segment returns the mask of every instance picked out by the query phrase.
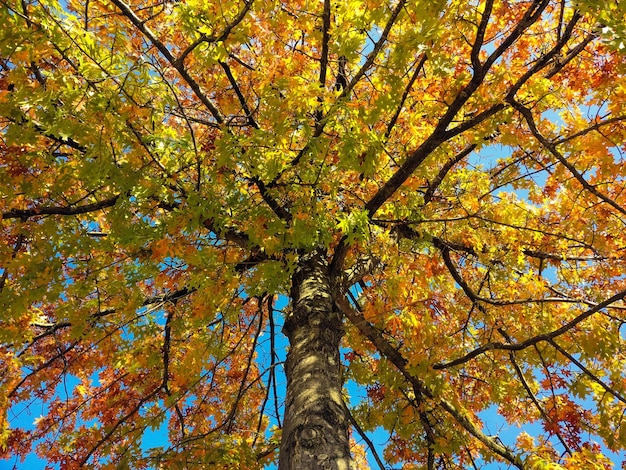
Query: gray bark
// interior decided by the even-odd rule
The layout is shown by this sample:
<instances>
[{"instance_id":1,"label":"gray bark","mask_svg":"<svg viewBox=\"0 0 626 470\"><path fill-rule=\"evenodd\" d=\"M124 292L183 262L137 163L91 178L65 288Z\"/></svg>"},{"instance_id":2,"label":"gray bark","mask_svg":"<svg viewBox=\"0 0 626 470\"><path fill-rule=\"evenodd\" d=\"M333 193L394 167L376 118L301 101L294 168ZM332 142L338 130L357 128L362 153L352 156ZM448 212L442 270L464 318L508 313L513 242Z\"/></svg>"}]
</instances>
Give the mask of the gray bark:
<instances>
[{"instance_id":1,"label":"gray bark","mask_svg":"<svg viewBox=\"0 0 626 470\"><path fill-rule=\"evenodd\" d=\"M285 321L284 331L289 340L290 346L286 362L287 391L283 429L278 470L348 470L352 467L349 443L349 424L342 398L342 384L339 345L343 332L341 320L332 300L327 264L318 253L303 257L293 279L291 293L292 311Z\"/></svg>"}]
</instances>

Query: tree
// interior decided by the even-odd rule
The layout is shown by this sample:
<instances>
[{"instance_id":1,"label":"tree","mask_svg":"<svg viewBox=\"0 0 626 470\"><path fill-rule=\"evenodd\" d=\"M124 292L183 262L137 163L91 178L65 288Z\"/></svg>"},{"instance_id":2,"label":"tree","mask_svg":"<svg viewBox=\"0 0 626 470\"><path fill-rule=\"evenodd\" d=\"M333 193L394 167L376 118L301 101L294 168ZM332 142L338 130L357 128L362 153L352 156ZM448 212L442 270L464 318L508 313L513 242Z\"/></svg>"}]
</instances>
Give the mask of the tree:
<instances>
[{"instance_id":1,"label":"tree","mask_svg":"<svg viewBox=\"0 0 626 470\"><path fill-rule=\"evenodd\" d=\"M415 468L476 468L492 460L514 468L612 468L610 453L626 448L626 304L626 190L626 84L624 54L625 6L611 0L457 1L273 1L3 0L0 12L0 68L1 356L2 455L18 460L34 450L46 461L64 468L259 468L278 460L280 469L345 469L362 467L369 432L383 428L390 436L382 456L371 446L377 464ZM512 426L540 425L506 442L483 420L488 409ZM30 430L11 422L11 407L35 401L44 411ZM142 437L150 429L168 432L169 445L149 448ZM290 346L285 364L280 359L281 326ZM286 396L279 396L283 366L286 376Z\"/></svg>"}]
</instances>

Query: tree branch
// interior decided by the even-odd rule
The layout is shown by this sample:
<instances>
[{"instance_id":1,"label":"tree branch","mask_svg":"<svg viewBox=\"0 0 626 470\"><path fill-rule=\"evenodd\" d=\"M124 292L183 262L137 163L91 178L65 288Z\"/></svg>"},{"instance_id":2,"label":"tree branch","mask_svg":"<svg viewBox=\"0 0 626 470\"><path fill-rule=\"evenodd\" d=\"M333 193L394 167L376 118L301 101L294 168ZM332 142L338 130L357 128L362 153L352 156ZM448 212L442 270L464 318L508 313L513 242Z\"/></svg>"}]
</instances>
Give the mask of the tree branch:
<instances>
[{"instance_id":1,"label":"tree branch","mask_svg":"<svg viewBox=\"0 0 626 470\"><path fill-rule=\"evenodd\" d=\"M321 88L324 89L326 85L326 80L328 64L329 54L330 31L331 25L331 0L324 0L322 18L322 43L320 60L319 81Z\"/></svg>"},{"instance_id":2,"label":"tree branch","mask_svg":"<svg viewBox=\"0 0 626 470\"><path fill-rule=\"evenodd\" d=\"M268 191L267 187L259 177L253 177L249 180L256 185L262 198L279 218L289 223L292 219L292 214L284 207L277 202Z\"/></svg>"},{"instance_id":3,"label":"tree branch","mask_svg":"<svg viewBox=\"0 0 626 470\"><path fill-rule=\"evenodd\" d=\"M255 0L244 0L244 7L234 19L231 23L228 24L219 36L202 34L199 38L194 41L176 58L175 63L179 64L182 66L187 56L202 43L215 43L223 41L227 39L231 32L245 17L249 11L254 1Z\"/></svg>"},{"instance_id":4,"label":"tree branch","mask_svg":"<svg viewBox=\"0 0 626 470\"><path fill-rule=\"evenodd\" d=\"M480 52L484 42L484 38L492 10L494 1L492 0L488 0L485 4L481 17L481 21L477 29L476 38L472 47L471 56L471 61L474 72L479 72L482 67L480 60Z\"/></svg>"},{"instance_id":5,"label":"tree branch","mask_svg":"<svg viewBox=\"0 0 626 470\"><path fill-rule=\"evenodd\" d=\"M424 199L423 206L427 205L432 200L434 193L450 170L472 152L477 146L477 144L471 144L464 149L455 156L449 159L441 168L437 175L429 185L423 199Z\"/></svg>"},{"instance_id":6,"label":"tree branch","mask_svg":"<svg viewBox=\"0 0 626 470\"><path fill-rule=\"evenodd\" d=\"M525 468L520 456L516 455L509 449L500 443L497 439L487 435L476 426L469 417L444 398L437 396L419 379L407 371L408 361L383 337L381 333L365 320L363 316L352 308L346 299L336 285L332 290L333 299L341 311L360 332L377 348L381 355L388 359L412 385L414 392L432 400L454 418L456 422L493 452L502 457L521 470Z\"/></svg>"},{"instance_id":7,"label":"tree branch","mask_svg":"<svg viewBox=\"0 0 626 470\"><path fill-rule=\"evenodd\" d=\"M108 199L93 203L79 206L45 206L28 209L13 209L2 214L2 219L12 219L16 218L25 219L36 216L43 215L77 215L92 212L114 206L121 195L118 194Z\"/></svg>"},{"instance_id":8,"label":"tree branch","mask_svg":"<svg viewBox=\"0 0 626 470\"><path fill-rule=\"evenodd\" d=\"M256 122L243 94L229 66L226 62L220 61L218 62L224 71L233 89L246 116L246 118L250 126L256 129L260 129L258 123Z\"/></svg>"},{"instance_id":9,"label":"tree branch","mask_svg":"<svg viewBox=\"0 0 626 470\"><path fill-rule=\"evenodd\" d=\"M205 106L210 112L217 123L224 124L224 119L221 113L215 105L201 89L199 85L187 71L183 63L175 58L164 43L160 41L145 23L135 13L130 6L122 0L111 0L121 11L124 16L129 19L134 26L153 44L166 59L174 69L176 69L197 97Z\"/></svg>"},{"instance_id":10,"label":"tree branch","mask_svg":"<svg viewBox=\"0 0 626 470\"><path fill-rule=\"evenodd\" d=\"M579 361L573 356L565 350L553 339L549 339L548 342L550 344L558 351L569 360L582 370L585 375L598 384L618 400L625 404L626 404L626 397L625 397L603 381L596 375L594 374Z\"/></svg>"},{"instance_id":11,"label":"tree branch","mask_svg":"<svg viewBox=\"0 0 626 470\"><path fill-rule=\"evenodd\" d=\"M370 68L387 40L390 30L395 23L407 0L400 0L394 9L379 39L374 45L371 52L367 56L365 61L359 70L348 84L344 88L337 98L337 102L348 96L354 87ZM325 116L318 116L316 120L314 131L311 137L289 164L288 169L297 165L310 149L313 141L321 136L328 121ZM284 173L286 169L280 171L272 181L267 185L270 187L274 186Z\"/></svg>"},{"instance_id":12,"label":"tree branch","mask_svg":"<svg viewBox=\"0 0 626 470\"><path fill-rule=\"evenodd\" d=\"M373 456L378 466L381 470L385 470L387 469L378 454L375 446L361 427L352 414L350 410L346 405L344 401L342 400L346 415L347 415L352 425L359 435L365 442Z\"/></svg>"},{"instance_id":13,"label":"tree branch","mask_svg":"<svg viewBox=\"0 0 626 470\"><path fill-rule=\"evenodd\" d=\"M622 115L600 121L595 123L587 128L565 137L553 141L553 144L557 146L584 135L595 130L599 130L600 128L613 123L620 122L626 120L626 116Z\"/></svg>"},{"instance_id":14,"label":"tree branch","mask_svg":"<svg viewBox=\"0 0 626 470\"><path fill-rule=\"evenodd\" d=\"M582 186L586 190L624 215L626 215L626 209L618 204L612 199L605 195L585 180L583 176L568 159L563 156L557 148L557 144L550 141L541 134L536 125L534 118L530 109L517 101L513 97L509 101L514 108L523 116L532 134L563 166L567 168L574 177Z\"/></svg>"},{"instance_id":15,"label":"tree branch","mask_svg":"<svg viewBox=\"0 0 626 470\"><path fill-rule=\"evenodd\" d=\"M483 82L491 66L539 17L548 4L550 0L535 0L525 13L523 17L511 33L489 57L479 69L474 71L472 78L457 95L437 124L430 136L408 157L402 165L386 182L368 202L365 206L371 218L382 205L387 201L421 164L439 145L447 140L484 121L506 107L505 103L499 103L488 108L471 119L451 129L447 128L463 106ZM511 90L515 89L520 83L516 83ZM535 74L535 66L530 69Z\"/></svg>"},{"instance_id":16,"label":"tree branch","mask_svg":"<svg viewBox=\"0 0 626 470\"><path fill-rule=\"evenodd\" d=\"M403 94L397 106L396 111L394 115L389 122L386 130L384 136L388 139L401 113L407 98L417 78L422 70L427 59L427 54L423 52L418 62L417 66L412 75L404 90Z\"/></svg>"},{"instance_id":17,"label":"tree branch","mask_svg":"<svg viewBox=\"0 0 626 470\"><path fill-rule=\"evenodd\" d=\"M444 369L463 364L484 353L492 350L519 351L527 348L543 341L550 342L559 336L569 331L592 315L610 306L617 301L623 300L626 296L626 289L614 295L602 302L575 317L561 327L549 333L540 334L518 343L511 343L491 342L479 347L459 358L445 363L441 363L433 365L433 369L438 370Z\"/></svg>"},{"instance_id":18,"label":"tree branch","mask_svg":"<svg viewBox=\"0 0 626 470\"><path fill-rule=\"evenodd\" d=\"M516 374L528 396L531 400L544 421L550 424L554 423L553 422L539 402L536 396L531 389L521 369L517 363L514 352L510 350L509 354L509 358L512 364ZM556 436L563 446L567 454L572 455L572 451L571 450L559 432L555 432ZM508 343L512 342L510 338L503 329L499 328L498 331Z\"/></svg>"}]
</instances>

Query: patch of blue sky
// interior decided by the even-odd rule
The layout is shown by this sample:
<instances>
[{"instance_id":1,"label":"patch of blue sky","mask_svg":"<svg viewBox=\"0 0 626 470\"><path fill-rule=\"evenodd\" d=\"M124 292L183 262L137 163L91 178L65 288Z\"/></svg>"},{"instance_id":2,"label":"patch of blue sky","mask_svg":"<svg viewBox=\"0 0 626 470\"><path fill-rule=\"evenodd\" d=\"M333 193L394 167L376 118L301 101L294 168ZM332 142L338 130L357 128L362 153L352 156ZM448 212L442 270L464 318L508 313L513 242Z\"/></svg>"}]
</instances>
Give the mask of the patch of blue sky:
<instances>
[{"instance_id":1,"label":"patch of blue sky","mask_svg":"<svg viewBox=\"0 0 626 470\"><path fill-rule=\"evenodd\" d=\"M107 235L102 229L99 223L95 220L88 220L84 219L79 222L82 231L86 234L92 237L101 237Z\"/></svg>"},{"instance_id":2,"label":"patch of blue sky","mask_svg":"<svg viewBox=\"0 0 626 470\"><path fill-rule=\"evenodd\" d=\"M546 433L542 420L517 424L509 423L500 413L497 405L493 405L478 414L483 423L483 432L491 436L497 436L497 439L509 448L515 448L516 441L521 433L525 433L536 439L540 436L544 437L561 455L566 455L566 450L558 436ZM585 397L580 398L571 392L570 387L578 378L583 377L583 372L573 363L560 365L558 370L553 367L548 371L540 368L531 369L529 373L534 381L539 382L552 375L557 375L565 378L561 384L552 382L549 390L543 389L535 393L536 398L544 407L555 396L564 394L571 398L576 405L594 414L598 412L596 404L592 397L591 392ZM609 450L599 437L582 432L580 438L583 442L587 440L594 444L599 445L603 454L612 461L616 463L625 461L624 456ZM484 470L493 470L511 468L505 464L485 463L478 467ZM581 362L585 362L577 353L574 357ZM529 402L528 407L534 406Z\"/></svg>"},{"instance_id":3,"label":"patch of blue sky","mask_svg":"<svg viewBox=\"0 0 626 470\"><path fill-rule=\"evenodd\" d=\"M151 449L163 448L167 448L170 443L168 435L168 424L172 413L171 409L167 408L163 400L159 400L155 403L162 411L158 418L163 420L159 423L156 419L154 425L146 427L143 432L141 438L141 447L146 453L150 453Z\"/></svg>"},{"instance_id":4,"label":"patch of blue sky","mask_svg":"<svg viewBox=\"0 0 626 470\"><path fill-rule=\"evenodd\" d=\"M265 319L265 327L257 343L258 364L263 377L264 386L276 387L268 395L265 412L269 418L269 423L266 433L266 437L271 437L272 429L282 423L282 417L284 409L284 401L286 394L286 379L284 367L288 349L288 338L281 332L284 325L285 312L288 307L288 298L284 296L277 296L271 312L273 319ZM280 416L276 417L276 410Z\"/></svg>"},{"instance_id":5,"label":"patch of blue sky","mask_svg":"<svg viewBox=\"0 0 626 470\"><path fill-rule=\"evenodd\" d=\"M35 431L37 419L47 415L49 408L47 403L36 397L27 402L20 402L10 407L8 411L8 417L9 427L12 429L20 428L26 431ZM9 469L36 469L43 468L44 462L33 452L27 454L23 463L17 455L12 458L5 461L0 460L0 470ZM67 400L71 397L72 393L80 383L80 379L72 375L67 374L63 376L62 380L56 385L54 396L61 400ZM43 443L43 438L35 438L32 443L33 451L38 445ZM58 464L54 465L47 463L47 468L51 470L60 468ZM27 369L25 375L31 371Z\"/></svg>"},{"instance_id":6,"label":"patch of blue sky","mask_svg":"<svg viewBox=\"0 0 626 470\"><path fill-rule=\"evenodd\" d=\"M516 441L522 433L527 434L536 440L540 435L544 438L560 453L565 456L566 452L562 443L556 435L551 435L547 434L541 420L519 424L511 424L500 414L497 405L493 405L478 415L483 423L483 432L488 435L493 436L497 436L498 441L511 449L515 448ZM612 451L598 438L583 432L580 437L583 442L589 441L593 444L600 446L602 454L615 463L625 462L625 456L621 454ZM511 468L510 465L502 463L488 463L482 462L478 467L482 470L501 470ZM591 410L593 413L594 404L590 399L574 401L585 410Z\"/></svg>"},{"instance_id":7,"label":"patch of blue sky","mask_svg":"<svg viewBox=\"0 0 626 470\"><path fill-rule=\"evenodd\" d=\"M499 198L506 194L513 194L519 199L530 205L535 205L530 199L530 190L518 186L515 182L525 179L531 180L536 185L540 187L544 186L550 174L548 168L541 169L529 168L522 160L518 163L511 162L510 165L515 165L520 167L520 176L509 183L501 186L490 188L494 197ZM508 159L521 148L508 145L496 144L491 144L483 147L477 151L473 152L468 156L467 163L470 168L487 172L494 171L499 163Z\"/></svg>"}]
</instances>

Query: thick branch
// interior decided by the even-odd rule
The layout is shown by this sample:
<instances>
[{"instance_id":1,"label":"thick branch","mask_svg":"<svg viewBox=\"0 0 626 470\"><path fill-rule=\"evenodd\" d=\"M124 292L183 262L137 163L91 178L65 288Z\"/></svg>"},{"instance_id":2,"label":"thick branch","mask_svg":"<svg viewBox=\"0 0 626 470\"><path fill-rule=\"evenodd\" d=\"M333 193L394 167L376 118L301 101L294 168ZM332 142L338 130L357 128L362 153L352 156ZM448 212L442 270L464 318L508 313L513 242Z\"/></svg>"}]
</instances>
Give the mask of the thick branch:
<instances>
[{"instance_id":1,"label":"thick branch","mask_svg":"<svg viewBox=\"0 0 626 470\"><path fill-rule=\"evenodd\" d=\"M531 110L514 99L510 99L511 104L524 118L532 134L563 166L567 168L574 177L582 186L586 190L601 200L605 202L622 214L626 215L626 209L604 194L596 189L593 185L586 181L584 177L568 159L563 156L558 149L556 144L543 136L537 127L533 116Z\"/></svg>"},{"instance_id":2,"label":"thick branch","mask_svg":"<svg viewBox=\"0 0 626 470\"><path fill-rule=\"evenodd\" d=\"M322 17L322 45L320 61L319 82L322 89L326 87L326 79L328 66L331 18L331 0L324 0L324 3Z\"/></svg>"},{"instance_id":3,"label":"thick branch","mask_svg":"<svg viewBox=\"0 0 626 470\"><path fill-rule=\"evenodd\" d=\"M226 62L220 61L219 63L222 68L226 74L227 77L236 94L242 108L245 114L248 121L249 125L256 129L259 129L259 126L255 120L252 113L242 92L230 68Z\"/></svg>"},{"instance_id":4,"label":"thick branch","mask_svg":"<svg viewBox=\"0 0 626 470\"><path fill-rule=\"evenodd\" d=\"M472 127L477 125L506 107L505 103L499 103L488 108L473 118L452 129L447 129L454 118L464 105L483 82L491 66L539 17L548 4L548 0L534 2L512 32L488 58L482 66L475 70L471 80L467 84L457 95L437 124L430 136L408 157L402 165L370 200L365 206L371 218L386 200L387 201L421 164L440 144ZM524 77L511 88L515 89L528 79ZM536 65L528 71L536 72Z\"/></svg>"},{"instance_id":5,"label":"thick branch","mask_svg":"<svg viewBox=\"0 0 626 470\"><path fill-rule=\"evenodd\" d=\"M626 289L616 294L602 302L578 315L561 327L549 333L541 334L532 337L522 342L516 343L512 343L490 342L477 348L463 356L454 360L444 363L435 364L433 368L437 370L444 369L463 364L486 352L494 350L515 351L519 351L535 345L540 342L545 341L550 343L557 337L569 331L592 315L610 306L614 303L624 299L626 296Z\"/></svg>"},{"instance_id":6,"label":"thick branch","mask_svg":"<svg viewBox=\"0 0 626 470\"><path fill-rule=\"evenodd\" d=\"M597 34L593 33L589 33L583 41L569 51L564 58L558 60L556 64L552 68L546 75L546 78L551 78L555 75L566 65L573 59L593 40L597 38Z\"/></svg>"},{"instance_id":7,"label":"thick branch","mask_svg":"<svg viewBox=\"0 0 626 470\"><path fill-rule=\"evenodd\" d=\"M357 259L352 266L343 273L344 288L348 288L362 280L364 276L371 274L380 263L380 259L372 255L365 255Z\"/></svg>"},{"instance_id":8,"label":"thick branch","mask_svg":"<svg viewBox=\"0 0 626 470\"><path fill-rule=\"evenodd\" d=\"M497 439L487 435L474 424L464 413L460 411L451 403L445 399L437 396L418 378L407 371L408 361L383 337L381 333L365 320L363 316L352 308L347 300L338 289L333 289L333 299L342 312L365 337L374 344L380 354L389 360L411 384L415 392L434 401L445 410L468 432L481 442L494 453L501 456L519 469L525 468L520 457L516 455L509 449L500 443Z\"/></svg>"},{"instance_id":9,"label":"thick branch","mask_svg":"<svg viewBox=\"0 0 626 470\"><path fill-rule=\"evenodd\" d=\"M474 71L479 71L482 67L480 60L480 52L484 42L484 38L489 20L491 15L493 4L493 0L488 0L485 4L485 6L481 16L481 21L478 27L474 44L471 53L471 58L472 66Z\"/></svg>"},{"instance_id":10,"label":"thick branch","mask_svg":"<svg viewBox=\"0 0 626 470\"><path fill-rule=\"evenodd\" d=\"M220 112L214 104L202 90L199 85L188 72L185 68L183 63L175 58L164 43L160 41L157 37L135 13L130 6L122 0L111 0L140 32L154 45L170 64L174 68L178 71L181 76L199 99L211 113L218 124L224 124L224 119Z\"/></svg>"},{"instance_id":11,"label":"thick branch","mask_svg":"<svg viewBox=\"0 0 626 470\"><path fill-rule=\"evenodd\" d=\"M283 206L278 203L268 191L268 188L259 177L253 177L249 180L256 185L262 198L277 216L284 221L289 222L292 220L292 216L290 212Z\"/></svg>"},{"instance_id":12,"label":"thick branch","mask_svg":"<svg viewBox=\"0 0 626 470\"><path fill-rule=\"evenodd\" d=\"M16 218L25 219L35 216L44 215L75 215L82 214L104 209L115 205L120 196L119 194L107 199L94 203L78 206L49 206L37 207L30 209L13 209L2 214L2 219L12 219Z\"/></svg>"}]
</instances>

